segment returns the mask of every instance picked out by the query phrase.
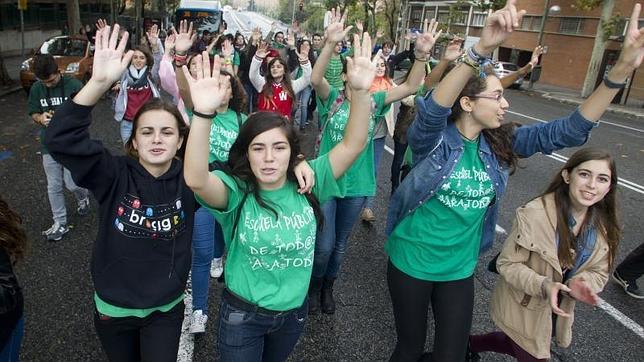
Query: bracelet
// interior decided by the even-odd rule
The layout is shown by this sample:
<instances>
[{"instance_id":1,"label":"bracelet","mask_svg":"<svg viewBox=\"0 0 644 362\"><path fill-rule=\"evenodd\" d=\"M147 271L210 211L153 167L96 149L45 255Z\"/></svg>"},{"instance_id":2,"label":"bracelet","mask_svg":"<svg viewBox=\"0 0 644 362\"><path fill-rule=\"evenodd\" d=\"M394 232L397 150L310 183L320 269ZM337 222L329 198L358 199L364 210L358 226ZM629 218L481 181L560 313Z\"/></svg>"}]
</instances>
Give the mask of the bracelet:
<instances>
[{"instance_id":1,"label":"bracelet","mask_svg":"<svg viewBox=\"0 0 644 362\"><path fill-rule=\"evenodd\" d=\"M626 81L623 83L616 83L612 81L608 78L608 75L606 75L603 79L603 83L607 88L612 89L622 89L626 87L627 83L627 81Z\"/></svg>"},{"instance_id":2,"label":"bracelet","mask_svg":"<svg viewBox=\"0 0 644 362\"><path fill-rule=\"evenodd\" d=\"M416 61L418 61L427 62L428 60L427 54L426 53L424 57L419 57L417 51L414 51L414 57Z\"/></svg>"},{"instance_id":3,"label":"bracelet","mask_svg":"<svg viewBox=\"0 0 644 362\"><path fill-rule=\"evenodd\" d=\"M480 78L486 78L485 68L491 64L492 64L492 60L490 58L484 57L478 54L474 50L472 46L458 58L457 62L465 64L471 67Z\"/></svg>"},{"instance_id":4,"label":"bracelet","mask_svg":"<svg viewBox=\"0 0 644 362\"><path fill-rule=\"evenodd\" d=\"M265 58L266 57L261 57L257 55L254 55L254 56L258 61L263 62Z\"/></svg>"},{"instance_id":5,"label":"bracelet","mask_svg":"<svg viewBox=\"0 0 644 362\"><path fill-rule=\"evenodd\" d=\"M193 106L192 113L195 117L196 116L206 119L212 119L216 117L217 113L216 110L214 113L210 114L204 114L196 111Z\"/></svg>"}]
</instances>

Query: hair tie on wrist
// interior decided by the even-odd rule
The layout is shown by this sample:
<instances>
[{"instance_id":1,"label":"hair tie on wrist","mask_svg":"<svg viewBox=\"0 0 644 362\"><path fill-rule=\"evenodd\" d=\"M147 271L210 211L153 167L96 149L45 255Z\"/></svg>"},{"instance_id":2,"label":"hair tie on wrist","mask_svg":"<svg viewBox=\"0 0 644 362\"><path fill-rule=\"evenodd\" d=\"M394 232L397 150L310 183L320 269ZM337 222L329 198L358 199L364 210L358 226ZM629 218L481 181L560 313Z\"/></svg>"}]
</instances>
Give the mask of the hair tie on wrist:
<instances>
[{"instance_id":1,"label":"hair tie on wrist","mask_svg":"<svg viewBox=\"0 0 644 362\"><path fill-rule=\"evenodd\" d=\"M193 108L192 110L192 114L199 117L207 119L212 119L216 117L217 113L216 110L214 113L210 114L205 114L198 112Z\"/></svg>"}]
</instances>

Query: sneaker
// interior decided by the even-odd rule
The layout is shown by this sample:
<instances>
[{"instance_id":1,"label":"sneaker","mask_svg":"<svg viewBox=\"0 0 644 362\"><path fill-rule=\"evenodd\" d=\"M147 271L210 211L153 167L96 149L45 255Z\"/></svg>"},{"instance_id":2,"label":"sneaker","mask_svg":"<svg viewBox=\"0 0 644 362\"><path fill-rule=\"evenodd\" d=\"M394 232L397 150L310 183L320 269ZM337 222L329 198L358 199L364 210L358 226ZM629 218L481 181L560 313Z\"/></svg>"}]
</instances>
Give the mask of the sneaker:
<instances>
[{"instance_id":1,"label":"sneaker","mask_svg":"<svg viewBox=\"0 0 644 362\"><path fill-rule=\"evenodd\" d=\"M85 216L89 213L90 205L90 201L88 197L78 201L77 213L81 216Z\"/></svg>"},{"instance_id":2,"label":"sneaker","mask_svg":"<svg viewBox=\"0 0 644 362\"><path fill-rule=\"evenodd\" d=\"M69 231L69 229L66 224L60 224L56 221L49 229L42 232L42 235L46 237L48 241L58 241L62 239L65 234Z\"/></svg>"},{"instance_id":3,"label":"sneaker","mask_svg":"<svg viewBox=\"0 0 644 362\"><path fill-rule=\"evenodd\" d=\"M360 216L362 221L369 222L375 221L377 219L376 218L373 212L370 208L364 208L362 211Z\"/></svg>"},{"instance_id":4,"label":"sneaker","mask_svg":"<svg viewBox=\"0 0 644 362\"><path fill-rule=\"evenodd\" d=\"M620 276L617 270L615 270L612 275L613 280L622 286L627 295L637 299L644 299L644 293L639 289L637 284L635 280L626 280Z\"/></svg>"},{"instance_id":5,"label":"sneaker","mask_svg":"<svg viewBox=\"0 0 644 362\"><path fill-rule=\"evenodd\" d=\"M195 310L191 315L189 332L192 334L200 333L204 333L206 328L208 317L207 315L203 314L202 310Z\"/></svg>"},{"instance_id":6,"label":"sneaker","mask_svg":"<svg viewBox=\"0 0 644 362\"><path fill-rule=\"evenodd\" d=\"M223 271L223 258L213 258L210 270L210 274L212 278L218 278L222 275Z\"/></svg>"}]
</instances>

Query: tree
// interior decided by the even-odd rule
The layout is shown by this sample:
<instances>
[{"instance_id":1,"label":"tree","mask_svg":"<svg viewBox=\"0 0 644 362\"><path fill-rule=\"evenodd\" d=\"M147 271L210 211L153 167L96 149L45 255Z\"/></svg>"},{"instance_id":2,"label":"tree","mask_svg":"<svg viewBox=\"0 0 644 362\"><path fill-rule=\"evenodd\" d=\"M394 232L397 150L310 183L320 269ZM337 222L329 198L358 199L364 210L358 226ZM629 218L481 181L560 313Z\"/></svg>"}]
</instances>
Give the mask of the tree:
<instances>
[{"instance_id":1,"label":"tree","mask_svg":"<svg viewBox=\"0 0 644 362\"><path fill-rule=\"evenodd\" d=\"M67 17L68 21L68 25L70 32L70 34L74 34L78 33L82 25L80 18L79 0L66 0Z\"/></svg>"},{"instance_id":2,"label":"tree","mask_svg":"<svg viewBox=\"0 0 644 362\"><path fill-rule=\"evenodd\" d=\"M588 0L584 1L578 0L576 4L577 6L586 10L592 10L594 6L602 5L602 11L599 23L597 27L594 45L585 80L582 88L581 95L584 99L587 97L593 92L601 63L606 46L607 36L605 36L605 27L608 22L611 22L611 16L614 6L614 0L602 0L604 1ZM582 7L582 5L586 5L586 7Z\"/></svg>"},{"instance_id":3,"label":"tree","mask_svg":"<svg viewBox=\"0 0 644 362\"><path fill-rule=\"evenodd\" d=\"M401 0L383 0L383 12L386 19L386 23L388 26L388 35L390 39L396 39L396 32L398 24L398 20L400 13Z\"/></svg>"}]
</instances>

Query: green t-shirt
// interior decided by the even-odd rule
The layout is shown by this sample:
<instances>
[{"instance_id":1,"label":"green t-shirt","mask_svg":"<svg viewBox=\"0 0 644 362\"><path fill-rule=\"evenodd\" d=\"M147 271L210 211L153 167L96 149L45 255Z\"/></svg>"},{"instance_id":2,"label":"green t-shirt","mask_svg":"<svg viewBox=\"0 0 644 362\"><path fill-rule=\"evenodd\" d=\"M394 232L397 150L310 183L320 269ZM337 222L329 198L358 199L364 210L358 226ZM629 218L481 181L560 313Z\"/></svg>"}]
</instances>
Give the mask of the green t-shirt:
<instances>
[{"instance_id":1,"label":"green t-shirt","mask_svg":"<svg viewBox=\"0 0 644 362\"><path fill-rule=\"evenodd\" d=\"M165 305L156 307L141 309L133 309L118 307L110 304L100 299L96 293L94 293L94 299L96 306L98 312L107 316L118 318L121 317L133 317L144 318L157 311L163 312L167 312L173 308L184 299L184 295L183 294L173 301Z\"/></svg>"},{"instance_id":2,"label":"green t-shirt","mask_svg":"<svg viewBox=\"0 0 644 362\"><path fill-rule=\"evenodd\" d=\"M478 153L478 141L464 140L464 152L447 181L442 184L434 196L401 221L393 231L385 245L385 249L392 263L399 269L414 278L431 281L451 281L466 278L472 275L477 262L485 212L495 196L495 191Z\"/></svg>"},{"instance_id":3,"label":"green t-shirt","mask_svg":"<svg viewBox=\"0 0 644 362\"><path fill-rule=\"evenodd\" d=\"M371 108L368 142L364 149L350 168L338 181L346 186L346 197L369 196L375 196L376 184L374 158L374 150L373 137L375 125L375 119L385 114L389 109L391 105L384 105L387 93L386 91L372 93L372 104ZM339 89L331 86L328 98L324 102L317 96L317 104L320 124L324 127L320 145L320 154L328 153L335 145L342 141L349 116L350 102L344 100L327 122L329 109L333 109L334 105L338 98Z\"/></svg>"},{"instance_id":4,"label":"green t-shirt","mask_svg":"<svg viewBox=\"0 0 644 362\"><path fill-rule=\"evenodd\" d=\"M232 65L235 66L239 66L241 62L239 52L235 49L233 54ZM216 50L215 48L211 49L210 56L219 55L223 62L224 55L223 54L221 50Z\"/></svg>"},{"instance_id":5,"label":"green t-shirt","mask_svg":"<svg viewBox=\"0 0 644 362\"><path fill-rule=\"evenodd\" d=\"M28 98L28 113L30 116L35 113L43 113L49 111L54 111L60 106L74 93L78 92L83 86L79 80L68 76L62 76L58 84L52 88L47 87L40 81L35 82L32 86ZM45 126L41 126L40 132L41 150L42 155L49 153L44 144Z\"/></svg>"},{"instance_id":6,"label":"green t-shirt","mask_svg":"<svg viewBox=\"0 0 644 362\"><path fill-rule=\"evenodd\" d=\"M247 117L245 114L236 112L229 108L225 113L217 113L216 117L212 120L209 141L210 146L209 163L216 161L226 162L228 159L229 152L232 145L235 141L239 133L240 126L246 121ZM191 109L186 109L186 112L191 119L193 115Z\"/></svg>"},{"instance_id":7,"label":"green t-shirt","mask_svg":"<svg viewBox=\"0 0 644 362\"><path fill-rule=\"evenodd\" d=\"M342 79L343 64L341 59L342 55L332 55L327 65L325 72L324 77L332 88L344 89L344 82Z\"/></svg>"},{"instance_id":8,"label":"green t-shirt","mask_svg":"<svg viewBox=\"0 0 644 362\"><path fill-rule=\"evenodd\" d=\"M271 211L261 207L252 194L248 195L242 205L244 192L237 180L221 171L212 171L222 180L229 190L227 208L223 210L213 209L197 196L197 201L210 210L222 226L228 255L225 265L225 275L226 287L236 295L254 304L267 309L278 311L290 310L301 306L307 294L312 268L316 237L316 221L313 209L305 197L297 192L298 185L290 180L280 189L259 191L262 199L278 213L277 219ZM327 155L323 155L309 163L315 172L315 184L313 192L321 204L334 197L343 197L343 191L335 179ZM235 219L239 213L239 218L235 232L232 236Z\"/></svg>"}]
</instances>

